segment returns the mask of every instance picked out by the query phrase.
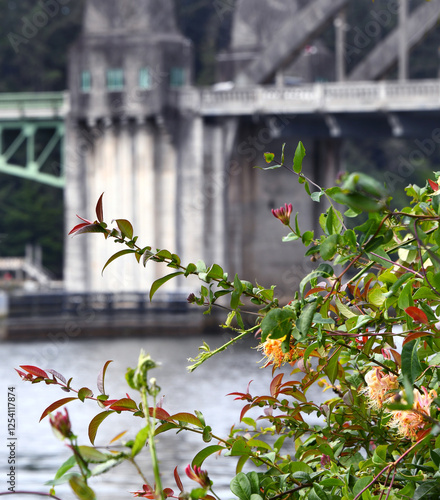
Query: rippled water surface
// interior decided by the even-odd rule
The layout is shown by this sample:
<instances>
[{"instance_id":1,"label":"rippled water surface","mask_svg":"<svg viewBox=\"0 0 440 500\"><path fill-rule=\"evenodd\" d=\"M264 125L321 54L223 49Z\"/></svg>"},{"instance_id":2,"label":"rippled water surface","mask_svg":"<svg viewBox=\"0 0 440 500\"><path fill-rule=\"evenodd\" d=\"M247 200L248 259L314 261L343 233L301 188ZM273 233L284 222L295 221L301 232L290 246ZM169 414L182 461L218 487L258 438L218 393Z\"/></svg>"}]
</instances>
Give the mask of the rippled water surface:
<instances>
[{"instance_id":1,"label":"rippled water surface","mask_svg":"<svg viewBox=\"0 0 440 500\"><path fill-rule=\"evenodd\" d=\"M82 340L69 341L63 345L52 342L2 343L0 374L1 386L0 399L2 448L0 452L2 473L0 492L6 489L7 450L5 445L6 429L6 403L8 386L16 386L18 450L17 490L49 491L44 482L52 478L60 464L69 457L69 451L62 442L55 438L46 419L39 423L40 414L51 402L68 396L59 387L23 383L12 369L24 364L32 364L46 369L53 368L68 378L73 377L72 386L78 389L86 385L96 392L96 378L106 360L114 360L107 369L106 390L112 399L124 397L125 393L138 400L138 395L126 385L124 375L127 367L135 367L141 348L163 365L150 374L156 377L164 395L163 408L170 412L201 410L215 434L225 437L233 424L237 423L243 403L226 394L235 391L245 391L251 379L251 393L268 394L271 377L271 369L259 370L260 355L251 347L255 341L242 342L208 361L192 373L187 373L188 358L197 356L199 345L205 340L213 348L227 341L229 337L184 337ZM165 486L176 487L172 477L173 468L177 465L186 486L190 488L197 484L186 479L184 469L198 451L206 446L197 435L183 432L165 434L158 436L158 451ZM95 478L91 484L100 500L120 500L133 497L127 492L139 490L143 483L132 466L124 464L105 475ZM142 419L126 414L112 414L101 424L95 444L104 446L119 433L129 428L126 438L132 438L143 425ZM228 485L234 474L236 459L212 456L204 464L216 486L216 490L224 500L232 497ZM80 444L89 444L87 437L87 426L92 417L99 411L93 402L74 401L67 406L73 423L73 430L80 438ZM56 494L64 500L75 499L68 486L57 486ZM145 466L147 478L154 482L145 457L141 461Z\"/></svg>"}]
</instances>

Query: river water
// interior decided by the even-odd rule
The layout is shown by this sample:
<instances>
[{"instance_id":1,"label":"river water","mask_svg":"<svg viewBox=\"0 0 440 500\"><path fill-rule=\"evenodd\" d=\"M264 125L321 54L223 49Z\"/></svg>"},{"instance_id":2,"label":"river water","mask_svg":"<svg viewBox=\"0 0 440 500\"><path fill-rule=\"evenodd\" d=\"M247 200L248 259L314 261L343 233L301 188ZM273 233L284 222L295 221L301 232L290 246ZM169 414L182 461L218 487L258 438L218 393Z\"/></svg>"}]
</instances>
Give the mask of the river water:
<instances>
[{"instance_id":1,"label":"river water","mask_svg":"<svg viewBox=\"0 0 440 500\"><path fill-rule=\"evenodd\" d=\"M226 437L231 426L238 423L243 402L234 400L228 393L236 391L245 391L251 379L250 394L269 394L271 369L260 369L261 354L252 348L256 342L253 338L241 342L207 361L192 373L187 372L188 358L197 356L198 348L205 339L212 349L221 345L230 338L224 335L206 337L162 337L86 340L67 340L63 345L50 342L2 343L0 374L1 447L0 451L2 476L0 482L0 491L7 491L6 474L8 448L6 446L6 406L8 387L15 386L17 423L17 453L16 490L48 491L49 487L43 483L51 479L62 462L70 456L68 448L52 434L47 418L38 423L43 410L54 401L69 396L57 386L22 382L13 370L21 365L31 364L46 369L54 369L68 378L73 377L72 387L78 389L85 386L97 393L96 382L97 375L107 360L115 360L109 365L105 382L106 390L111 399L124 397L127 391L133 399L139 400L138 394L126 385L124 377L127 367L135 367L141 348L163 365L150 373L156 377L164 395L163 408L171 414L175 412L200 410L216 435ZM184 469L198 451L207 445L197 435L186 432L177 434L169 432L158 436L158 450L164 485L177 490L171 475L176 465L187 489L198 486L186 478ZM133 497L128 492L141 489L142 481L132 466L123 463L109 473L95 478L91 483L99 500L120 500ZM130 429L123 439L133 438L143 424L142 419L123 413L109 416L99 428L95 444L104 446L120 432ZM222 500L234 497L229 489L229 482L234 475L236 458L211 456L204 464ZM67 405L75 434L79 436L80 444L88 445L87 426L93 416L100 411L92 401L74 401ZM64 500L71 500L75 498L66 484L56 487L56 494ZM142 453L141 463L150 482L154 481L148 466L147 453ZM258 411L250 416L259 417Z\"/></svg>"}]
</instances>

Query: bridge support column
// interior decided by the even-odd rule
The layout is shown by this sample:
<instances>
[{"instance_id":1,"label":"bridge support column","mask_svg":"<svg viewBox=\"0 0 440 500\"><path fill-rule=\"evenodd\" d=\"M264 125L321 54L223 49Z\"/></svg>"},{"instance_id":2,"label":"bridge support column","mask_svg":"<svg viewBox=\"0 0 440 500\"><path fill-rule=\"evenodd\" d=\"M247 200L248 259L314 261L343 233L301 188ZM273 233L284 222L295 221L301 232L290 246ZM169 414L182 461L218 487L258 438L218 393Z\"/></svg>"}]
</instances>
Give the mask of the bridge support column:
<instances>
[{"instance_id":1,"label":"bridge support column","mask_svg":"<svg viewBox=\"0 0 440 500\"><path fill-rule=\"evenodd\" d=\"M185 263L193 262L204 258L203 246L204 240L204 225L207 203L204 189L203 168L203 144L205 140L202 117L196 114L192 115L181 116L178 140L179 144L178 151L178 167L177 172L178 194L176 206L177 237L175 249Z\"/></svg>"},{"instance_id":2,"label":"bridge support column","mask_svg":"<svg viewBox=\"0 0 440 500\"><path fill-rule=\"evenodd\" d=\"M85 168L86 149L92 145L80 134L79 128L74 120L67 119L66 136L65 165L66 188L64 192L65 216L65 231L66 235L75 225L81 222L75 215L88 216L83 211L86 204L86 191ZM89 285L88 260L88 244L82 236L66 236L64 252L64 280L66 290L82 292L87 290Z\"/></svg>"}]
</instances>

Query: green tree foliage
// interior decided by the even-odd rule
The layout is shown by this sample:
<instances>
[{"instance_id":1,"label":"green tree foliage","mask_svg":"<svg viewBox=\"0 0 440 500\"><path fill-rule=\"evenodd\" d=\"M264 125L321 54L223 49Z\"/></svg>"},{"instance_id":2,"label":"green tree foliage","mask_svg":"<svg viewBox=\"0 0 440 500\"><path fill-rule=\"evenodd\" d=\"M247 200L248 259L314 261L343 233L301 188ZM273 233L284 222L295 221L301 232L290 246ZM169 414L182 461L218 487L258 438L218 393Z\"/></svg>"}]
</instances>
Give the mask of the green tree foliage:
<instances>
[{"instance_id":1,"label":"green tree foliage","mask_svg":"<svg viewBox=\"0 0 440 500\"><path fill-rule=\"evenodd\" d=\"M0 18L0 29L3 35L0 39L0 72L2 76L0 83L0 92L65 90L66 86L66 75L68 48L77 35L81 27L83 0L68 3L62 7L57 1L47 2L35 2L31 0L0 0L0 10L3 14Z\"/></svg>"},{"instance_id":2,"label":"green tree foliage","mask_svg":"<svg viewBox=\"0 0 440 500\"><path fill-rule=\"evenodd\" d=\"M4 175L0 175L0 256L24 256L26 244L40 245L43 251L43 265L51 271L59 278L62 272L62 252L64 227L63 220L63 194L61 190L31 181Z\"/></svg>"}]
</instances>

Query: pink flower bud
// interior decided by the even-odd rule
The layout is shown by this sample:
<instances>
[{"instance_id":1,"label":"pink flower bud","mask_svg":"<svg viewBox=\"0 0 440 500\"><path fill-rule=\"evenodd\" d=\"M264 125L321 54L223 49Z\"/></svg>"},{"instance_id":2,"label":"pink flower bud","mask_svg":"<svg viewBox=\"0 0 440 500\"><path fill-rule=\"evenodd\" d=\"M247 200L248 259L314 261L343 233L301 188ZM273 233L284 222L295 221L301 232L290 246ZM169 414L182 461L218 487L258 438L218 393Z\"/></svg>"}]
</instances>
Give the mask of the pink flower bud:
<instances>
[{"instance_id":1,"label":"pink flower bud","mask_svg":"<svg viewBox=\"0 0 440 500\"><path fill-rule=\"evenodd\" d=\"M71 438L73 435L71 428L71 424L68 413L67 409L65 407L65 415L61 412L57 412L55 416L50 415L50 424L54 432L57 437L62 440L66 438Z\"/></svg>"},{"instance_id":2,"label":"pink flower bud","mask_svg":"<svg viewBox=\"0 0 440 500\"><path fill-rule=\"evenodd\" d=\"M273 209L271 210L273 215L280 220L283 224L288 226L290 223L290 218L292 211L292 204L289 204L285 203L285 206L278 209Z\"/></svg>"}]
</instances>

